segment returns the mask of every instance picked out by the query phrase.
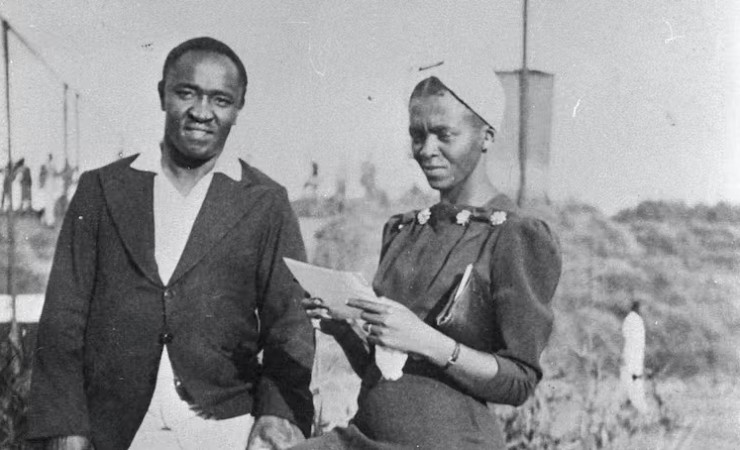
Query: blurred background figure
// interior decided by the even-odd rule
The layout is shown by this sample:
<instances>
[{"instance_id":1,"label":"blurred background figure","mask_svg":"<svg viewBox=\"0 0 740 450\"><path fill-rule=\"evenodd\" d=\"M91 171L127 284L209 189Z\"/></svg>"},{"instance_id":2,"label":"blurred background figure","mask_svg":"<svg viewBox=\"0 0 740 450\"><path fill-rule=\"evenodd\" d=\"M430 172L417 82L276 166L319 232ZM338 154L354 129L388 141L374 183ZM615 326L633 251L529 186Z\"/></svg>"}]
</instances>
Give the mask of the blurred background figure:
<instances>
[{"instance_id":1,"label":"blurred background figure","mask_svg":"<svg viewBox=\"0 0 740 450\"><path fill-rule=\"evenodd\" d=\"M5 211L11 208L11 192L12 184L15 180L18 174L18 168L20 167L21 161L15 164L12 163L12 161L8 161L7 165L2 170L3 175L4 173L2 198L0 201L0 210Z\"/></svg>"},{"instance_id":2,"label":"blurred background figure","mask_svg":"<svg viewBox=\"0 0 740 450\"><path fill-rule=\"evenodd\" d=\"M311 162L312 170L311 174L308 180L304 183L303 190L303 196L309 198L316 198L318 189L320 183L319 172L319 167L317 162L313 161Z\"/></svg>"},{"instance_id":3,"label":"blurred background figure","mask_svg":"<svg viewBox=\"0 0 740 450\"><path fill-rule=\"evenodd\" d=\"M25 158L21 158L18 162L17 166L15 170L17 174L20 174L21 200L20 209L23 212L28 212L32 210L32 186L33 182L30 168L25 163Z\"/></svg>"},{"instance_id":4,"label":"blurred background figure","mask_svg":"<svg viewBox=\"0 0 740 450\"><path fill-rule=\"evenodd\" d=\"M53 227L55 223L55 207L58 194L56 184L57 171L54 166L53 155L49 152L47 161L41 166L39 174L39 185L43 194L43 206L42 223L47 226Z\"/></svg>"},{"instance_id":5,"label":"blurred background figure","mask_svg":"<svg viewBox=\"0 0 740 450\"><path fill-rule=\"evenodd\" d=\"M622 390L631 404L642 414L646 414L648 410L645 394L644 383L645 328L643 319L640 314L640 302L635 300L622 325L622 332L624 340L623 361L620 377Z\"/></svg>"}]
</instances>

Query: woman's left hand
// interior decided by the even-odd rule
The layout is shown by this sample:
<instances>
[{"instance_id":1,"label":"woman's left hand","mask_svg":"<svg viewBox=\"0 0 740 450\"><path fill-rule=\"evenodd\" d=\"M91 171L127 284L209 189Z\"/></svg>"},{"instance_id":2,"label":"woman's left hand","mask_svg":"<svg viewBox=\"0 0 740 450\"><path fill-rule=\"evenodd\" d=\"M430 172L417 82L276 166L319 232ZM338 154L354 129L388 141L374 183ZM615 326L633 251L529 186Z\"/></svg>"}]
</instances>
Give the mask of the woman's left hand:
<instances>
[{"instance_id":1,"label":"woman's left hand","mask_svg":"<svg viewBox=\"0 0 740 450\"><path fill-rule=\"evenodd\" d=\"M400 351L412 353L423 353L423 346L438 332L424 322L414 313L405 306L382 296L380 302L357 299L350 299L346 305L362 310L361 318L367 322L362 328L368 333L367 341L373 344L380 345Z\"/></svg>"}]
</instances>

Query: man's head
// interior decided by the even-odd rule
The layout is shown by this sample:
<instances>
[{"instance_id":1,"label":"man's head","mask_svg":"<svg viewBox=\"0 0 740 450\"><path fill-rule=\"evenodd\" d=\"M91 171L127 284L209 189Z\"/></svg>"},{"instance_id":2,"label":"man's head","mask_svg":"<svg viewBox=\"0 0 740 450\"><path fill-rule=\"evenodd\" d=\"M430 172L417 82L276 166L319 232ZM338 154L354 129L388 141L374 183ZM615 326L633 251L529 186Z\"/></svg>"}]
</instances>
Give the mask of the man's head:
<instances>
[{"instance_id":1,"label":"man's head","mask_svg":"<svg viewBox=\"0 0 740 450\"><path fill-rule=\"evenodd\" d=\"M164 145L174 160L181 166L197 167L221 154L231 128L235 123L239 112L243 106L247 82L247 75L241 60L228 46L214 39L203 37L187 41L174 48L167 57L163 69L163 77L158 86L161 108L166 114Z\"/></svg>"}]
</instances>

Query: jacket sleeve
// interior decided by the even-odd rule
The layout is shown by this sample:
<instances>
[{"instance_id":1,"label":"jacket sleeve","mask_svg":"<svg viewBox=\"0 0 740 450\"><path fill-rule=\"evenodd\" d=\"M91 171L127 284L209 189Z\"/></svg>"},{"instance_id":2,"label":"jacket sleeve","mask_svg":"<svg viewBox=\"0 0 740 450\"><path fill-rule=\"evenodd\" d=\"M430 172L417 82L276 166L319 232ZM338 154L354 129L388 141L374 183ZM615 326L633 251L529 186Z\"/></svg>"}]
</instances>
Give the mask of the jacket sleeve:
<instances>
[{"instance_id":1,"label":"jacket sleeve","mask_svg":"<svg viewBox=\"0 0 740 450\"><path fill-rule=\"evenodd\" d=\"M561 272L561 255L557 239L546 224L539 220L528 218L515 218L504 224L500 235L494 247L491 272L492 292L498 329L503 346L495 355L499 365L498 374L488 382L486 400L495 403L519 405L525 402L533 392L542 375L539 359L551 332L553 324L553 315L550 304L558 283Z\"/></svg>"},{"instance_id":2,"label":"jacket sleeve","mask_svg":"<svg viewBox=\"0 0 740 450\"><path fill-rule=\"evenodd\" d=\"M77 190L66 213L58 240L39 325L37 346L34 354L28 418L29 422L29 439L37 439L54 436L76 435L89 436L90 432L83 374L84 337L89 306L95 282L97 251L97 207L103 199L97 177L90 173L85 173L80 178Z\"/></svg>"},{"instance_id":3,"label":"jacket sleeve","mask_svg":"<svg viewBox=\"0 0 740 450\"><path fill-rule=\"evenodd\" d=\"M272 415L284 418L294 423L308 436L313 418L313 399L309 389L314 355L314 333L310 321L300 305L305 292L295 280L284 262L283 257L306 261L305 251L297 220L288 201L287 195L282 188L276 196L269 220L264 226L268 229L263 245L258 277L258 302L260 325L260 343L264 352L261 376L257 386L254 416Z\"/></svg>"}]
</instances>

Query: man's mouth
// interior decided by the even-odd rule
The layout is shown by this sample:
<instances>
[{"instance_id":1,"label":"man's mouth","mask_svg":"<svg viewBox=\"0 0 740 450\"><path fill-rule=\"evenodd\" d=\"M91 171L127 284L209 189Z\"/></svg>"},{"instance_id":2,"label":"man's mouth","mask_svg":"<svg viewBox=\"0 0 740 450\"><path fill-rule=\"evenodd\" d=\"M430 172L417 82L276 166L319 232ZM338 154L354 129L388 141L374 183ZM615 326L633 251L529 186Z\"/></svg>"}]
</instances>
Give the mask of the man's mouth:
<instances>
[{"instance_id":1,"label":"man's mouth","mask_svg":"<svg viewBox=\"0 0 740 450\"><path fill-rule=\"evenodd\" d=\"M194 126L185 126L184 129L185 134L191 137L199 139L208 137L214 133L213 130L206 127Z\"/></svg>"}]
</instances>

